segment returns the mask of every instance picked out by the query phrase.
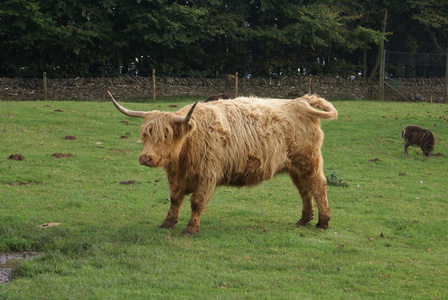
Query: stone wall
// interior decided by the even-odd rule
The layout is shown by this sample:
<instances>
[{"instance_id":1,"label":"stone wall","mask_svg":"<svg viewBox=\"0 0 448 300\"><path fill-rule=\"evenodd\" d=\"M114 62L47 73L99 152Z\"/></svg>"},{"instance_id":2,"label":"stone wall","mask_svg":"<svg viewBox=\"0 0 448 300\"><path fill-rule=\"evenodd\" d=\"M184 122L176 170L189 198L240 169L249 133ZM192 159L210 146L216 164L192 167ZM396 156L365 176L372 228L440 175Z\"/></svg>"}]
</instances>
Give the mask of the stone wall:
<instances>
[{"instance_id":1,"label":"stone wall","mask_svg":"<svg viewBox=\"0 0 448 300\"><path fill-rule=\"evenodd\" d=\"M355 99L378 99L378 80L309 76L300 77L286 77L278 79L252 78L238 78L238 95L280 98L292 98L300 96L310 91L331 100L342 99L348 100ZM58 79L47 79L47 100L104 100L108 97L106 91L110 90L118 98L139 98L146 97L153 98L152 78L148 77L102 77ZM234 96L235 86L235 78L230 75L224 78L174 77L156 77L156 96L188 95L204 97L219 93L227 93ZM385 86L385 100L429 101L438 101L443 95L444 79L437 78L433 79L401 79L387 80ZM0 78L0 100L41 100L45 98L42 79L12 78Z\"/></svg>"}]
</instances>

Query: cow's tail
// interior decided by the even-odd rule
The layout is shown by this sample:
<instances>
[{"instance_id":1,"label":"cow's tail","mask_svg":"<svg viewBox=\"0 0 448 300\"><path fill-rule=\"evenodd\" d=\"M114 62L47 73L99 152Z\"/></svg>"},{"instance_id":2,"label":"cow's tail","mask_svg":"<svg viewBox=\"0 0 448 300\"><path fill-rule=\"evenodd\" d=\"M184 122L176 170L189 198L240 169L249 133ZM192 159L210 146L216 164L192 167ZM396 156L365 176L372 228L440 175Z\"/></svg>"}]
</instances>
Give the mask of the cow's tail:
<instances>
[{"instance_id":1,"label":"cow's tail","mask_svg":"<svg viewBox=\"0 0 448 300\"><path fill-rule=\"evenodd\" d=\"M332 120L333 119L337 119L338 113L334 106L328 101L322 98L312 94L307 94L298 99L303 100L308 113L313 116L324 119Z\"/></svg>"}]
</instances>

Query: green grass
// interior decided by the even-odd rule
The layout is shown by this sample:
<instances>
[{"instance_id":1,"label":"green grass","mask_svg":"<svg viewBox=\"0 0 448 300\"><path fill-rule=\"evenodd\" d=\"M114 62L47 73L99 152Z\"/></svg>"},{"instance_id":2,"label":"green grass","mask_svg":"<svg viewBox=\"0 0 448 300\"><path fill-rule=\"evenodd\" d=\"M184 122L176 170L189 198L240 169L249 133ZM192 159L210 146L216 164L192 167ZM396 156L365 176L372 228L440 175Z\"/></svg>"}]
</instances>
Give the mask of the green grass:
<instances>
[{"instance_id":1,"label":"green grass","mask_svg":"<svg viewBox=\"0 0 448 300\"><path fill-rule=\"evenodd\" d=\"M0 286L1 299L266 299L364 299L369 298L442 299L447 297L448 267L448 205L446 193L447 156L423 158L419 148L409 148L410 157L404 157L401 131L406 125L415 124L432 130L436 138L435 153L448 154L448 124L442 117L448 117L448 106L440 104L391 103L360 101L334 102L341 116L335 121L323 121L322 126L326 135L323 150L326 176L334 174L350 187L328 187L328 196L333 215L328 231L317 230L314 226L295 228L301 209L299 197L287 176L281 176L253 188L219 187L201 221L201 232L194 236L179 236L189 217L188 201L183 205L178 226L172 230L158 229L168 210L168 186L163 170L146 168L138 165L140 120L123 116L109 103L83 102L0 102L0 252L17 251L35 251L39 253L34 260L24 262L15 272L15 280ZM168 99L153 103L126 103L127 108L139 110L174 110L196 99ZM26 159L19 162L7 159L10 154L22 154ZM46 222L59 222L59 226L42 229L37 226ZM73 157L53 158L52 153L72 153ZM135 180L135 185L121 185L122 180ZM66 135L76 136L76 140L63 140Z\"/></svg>"}]
</instances>

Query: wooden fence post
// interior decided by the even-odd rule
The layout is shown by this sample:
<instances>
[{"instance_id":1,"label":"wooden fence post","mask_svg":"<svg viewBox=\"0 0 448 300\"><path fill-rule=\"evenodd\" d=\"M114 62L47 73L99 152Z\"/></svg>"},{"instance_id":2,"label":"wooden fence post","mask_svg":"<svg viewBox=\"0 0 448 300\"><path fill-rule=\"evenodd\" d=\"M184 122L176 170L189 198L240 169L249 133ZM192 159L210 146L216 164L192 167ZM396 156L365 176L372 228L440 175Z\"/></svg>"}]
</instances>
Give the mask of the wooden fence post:
<instances>
[{"instance_id":1,"label":"wooden fence post","mask_svg":"<svg viewBox=\"0 0 448 300\"><path fill-rule=\"evenodd\" d=\"M235 75L235 87L234 98L237 98L238 94L238 72L236 72Z\"/></svg>"},{"instance_id":2,"label":"wooden fence post","mask_svg":"<svg viewBox=\"0 0 448 300\"><path fill-rule=\"evenodd\" d=\"M312 77L313 76L309 75L308 86L308 93L311 94L312 90Z\"/></svg>"},{"instance_id":3,"label":"wooden fence post","mask_svg":"<svg viewBox=\"0 0 448 300\"><path fill-rule=\"evenodd\" d=\"M155 73L155 69L152 69L152 80L153 96L153 100L157 99L156 98L156 86Z\"/></svg>"},{"instance_id":4,"label":"wooden fence post","mask_svg":"<svg viewBox=\"0 0 448 300\"><path fill-rule=\"evenodd\" d=\"M45 72L43 72L43 82L44 96L44 100L48 100L47 93L47 73Z\"/></svg>"}]
</instances>

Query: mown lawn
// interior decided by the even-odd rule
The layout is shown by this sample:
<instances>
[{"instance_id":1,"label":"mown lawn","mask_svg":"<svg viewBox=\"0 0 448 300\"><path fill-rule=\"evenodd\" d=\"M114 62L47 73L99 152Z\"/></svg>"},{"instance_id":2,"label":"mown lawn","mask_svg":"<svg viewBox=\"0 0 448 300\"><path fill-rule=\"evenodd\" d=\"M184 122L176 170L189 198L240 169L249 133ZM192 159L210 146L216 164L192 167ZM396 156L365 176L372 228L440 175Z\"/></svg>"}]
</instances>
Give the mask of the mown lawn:
<instances>
[{"instance_id":1,"label":"mown lawn","mask_svg":"<svg viewBox=\"0 0 448 300\"><path fill-rule=\"evenodd\" d=\"M267 299L363 299L367 298L442 299L448 297L448 203L446 193L448 130L448 105L417 103L393 103L366 101L334 101L340 115L338 120L321 122L325 135L323 151L326 175L334 173L350 187L328 187L328 195L333 216L328 231L317 230L314 226L295 228L301 212L300 199L288 176L282 175L253 188L218 188L210 205L201 219L201 232L194 236L181 236L180 232L189 219L189 204L184 204L178 226L172 230L159 229L168 209L168 188L164 171L138 165L140 120L123 116L108 102L43 102L0 102L0 252L35 251L38 255L15 270L15 280L0 286L1 299ZM437 139L432 158L423 158L419 148L409 148L410 157L404 157L401 130L410 123L431 129ZM124 103L127 108L139 110L174 110L196 99L168 99L146 103ZM22 154L26 160L18 161L7 159L12 154ZM56 221L60 226L42 228L37 225ZM52 157L56 153L66 154L62 157Z\"/></svg>"}]
</instances>

